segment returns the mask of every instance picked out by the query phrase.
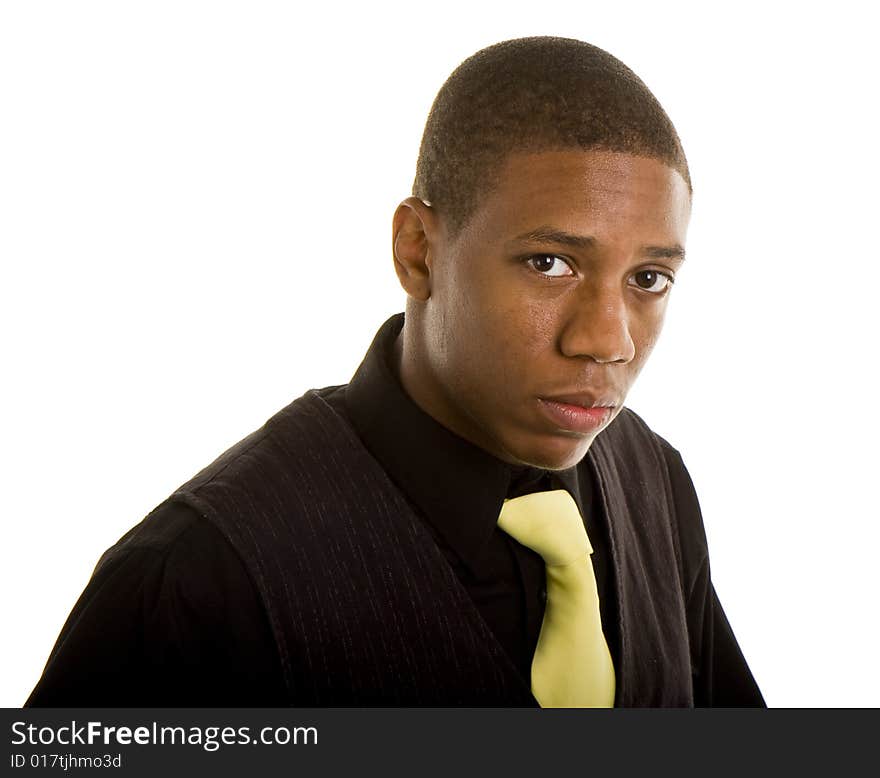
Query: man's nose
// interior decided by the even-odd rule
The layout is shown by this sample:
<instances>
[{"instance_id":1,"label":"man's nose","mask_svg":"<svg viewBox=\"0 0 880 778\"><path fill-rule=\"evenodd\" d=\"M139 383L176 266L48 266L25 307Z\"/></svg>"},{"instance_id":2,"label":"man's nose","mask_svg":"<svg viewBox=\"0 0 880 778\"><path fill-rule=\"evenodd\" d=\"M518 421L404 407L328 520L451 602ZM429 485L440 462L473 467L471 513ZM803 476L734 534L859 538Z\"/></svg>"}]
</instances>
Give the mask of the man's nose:
<instances>
[{"instance_id":1,"label":"man's nose","mask_svg":"<svg viewBox=\"0 0 880 778\"><path fill-rule=\"evenodd\" d=\"M599 363L629 363L635 356L635 345L630 333L628 312L624 290L607 286L585 289L570 299L560 336L560 349L566 357L588 357Z\"/></svg>"}]
</instances>

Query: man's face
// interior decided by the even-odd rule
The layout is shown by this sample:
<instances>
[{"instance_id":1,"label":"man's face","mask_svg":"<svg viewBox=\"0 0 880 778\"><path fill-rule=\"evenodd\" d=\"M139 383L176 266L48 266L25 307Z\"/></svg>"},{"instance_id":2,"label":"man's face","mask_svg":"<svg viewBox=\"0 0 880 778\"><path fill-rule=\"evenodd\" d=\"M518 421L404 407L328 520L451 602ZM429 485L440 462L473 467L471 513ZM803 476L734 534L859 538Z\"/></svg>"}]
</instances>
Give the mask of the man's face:
<instances>
[{"instance_id":1,"label":"man's face","mask_svg":"<svg viewBox=\"0 0 880 778\"><path fill-rule=\"evenodd\" d=\"M681 264L690 210L688 189L680 174L656 160L619 153L577 150L510 155L495 188L483 198L463 232L451 239L442 230L430 253L430 296L424 304L425 385L431 387L427 410L447 427L505 461L555 469L570 467L582 459L596 435L620 412L629 389L647 359L661 331L670 284Z\"/></svg>"}]
</instances>

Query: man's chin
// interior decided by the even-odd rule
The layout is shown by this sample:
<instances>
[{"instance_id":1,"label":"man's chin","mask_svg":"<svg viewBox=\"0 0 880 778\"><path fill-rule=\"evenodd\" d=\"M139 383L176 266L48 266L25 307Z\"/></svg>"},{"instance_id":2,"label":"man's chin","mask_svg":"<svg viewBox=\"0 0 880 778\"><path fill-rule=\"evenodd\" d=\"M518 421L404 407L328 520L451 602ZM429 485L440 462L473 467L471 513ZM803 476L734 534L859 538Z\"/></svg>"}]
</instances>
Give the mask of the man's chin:
<instances>
[{"instance_id":1,"label":"man's chin","mask_svg":"<svg viewBox=\"0 0 880 778\"><path fill-rule=\"evenodd\" d=\"M547 470L564 470L576 466L586 455L595 436L588 436L546 435L535 441L530 441L530 445L518 447L511 452L511 458L520 464Z\"/></svg>"}]
</instances>

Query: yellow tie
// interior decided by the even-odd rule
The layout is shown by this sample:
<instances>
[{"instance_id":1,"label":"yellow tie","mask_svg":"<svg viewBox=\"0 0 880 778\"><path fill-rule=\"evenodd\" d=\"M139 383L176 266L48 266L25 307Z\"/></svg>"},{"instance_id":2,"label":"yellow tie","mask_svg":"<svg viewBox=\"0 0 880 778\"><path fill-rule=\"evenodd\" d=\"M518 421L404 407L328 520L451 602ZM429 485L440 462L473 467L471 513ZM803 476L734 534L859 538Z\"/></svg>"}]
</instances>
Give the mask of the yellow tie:
<instances>
[{"instance_id":1,"label":"yellow tie","mask_svg":"<svg viewBox=\"0 0 880 778\"><path fill-rule=\"evenodd\" d=\"M542 707L613 707L615 691L614 668L602 629L597 588L591 560L592 548L576 503L566 489L535 493L505 501L498 520L498 526L519 542L540 554L546 564L547 596L544 617L531 668L532 692Z\"/></svg>"}]
</instances>

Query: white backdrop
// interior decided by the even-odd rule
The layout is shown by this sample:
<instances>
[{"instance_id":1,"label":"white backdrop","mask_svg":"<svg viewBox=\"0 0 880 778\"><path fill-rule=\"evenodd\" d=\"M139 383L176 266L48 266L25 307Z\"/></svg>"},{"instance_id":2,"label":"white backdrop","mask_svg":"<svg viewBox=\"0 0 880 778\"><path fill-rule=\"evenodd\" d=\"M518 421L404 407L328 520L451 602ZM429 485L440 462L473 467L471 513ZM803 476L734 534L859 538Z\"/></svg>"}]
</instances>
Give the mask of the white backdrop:
<instances>
[{"instance_id":1,"label":"white backdrop","mask_svg":"<svg viewBox=\"0 0 880 778\"><path fill-rule=\"evenodd\" d=\"M880 701L877 558L880 514L874 497L877 378L878 291L876 79L880 63L865 4L613 2L283 3L285 2L100 2L4 2L0 8L0 320L2 327L2 549L0 706L20 706L36 681L58 632L102 551L196 470L307 388L348 381L380 322L403 307L390 256L390 217L397 202L409 193L421 130L435 92L460 60L484 46L511 37L546 33L582 38L613 52L643 77L675 121L688 154L696 191L687 262L674 289L664 336L627 403L684 453L702 502L718 592L768 703L774 706L877 706Z\"/></svg>"}]
</instances>

